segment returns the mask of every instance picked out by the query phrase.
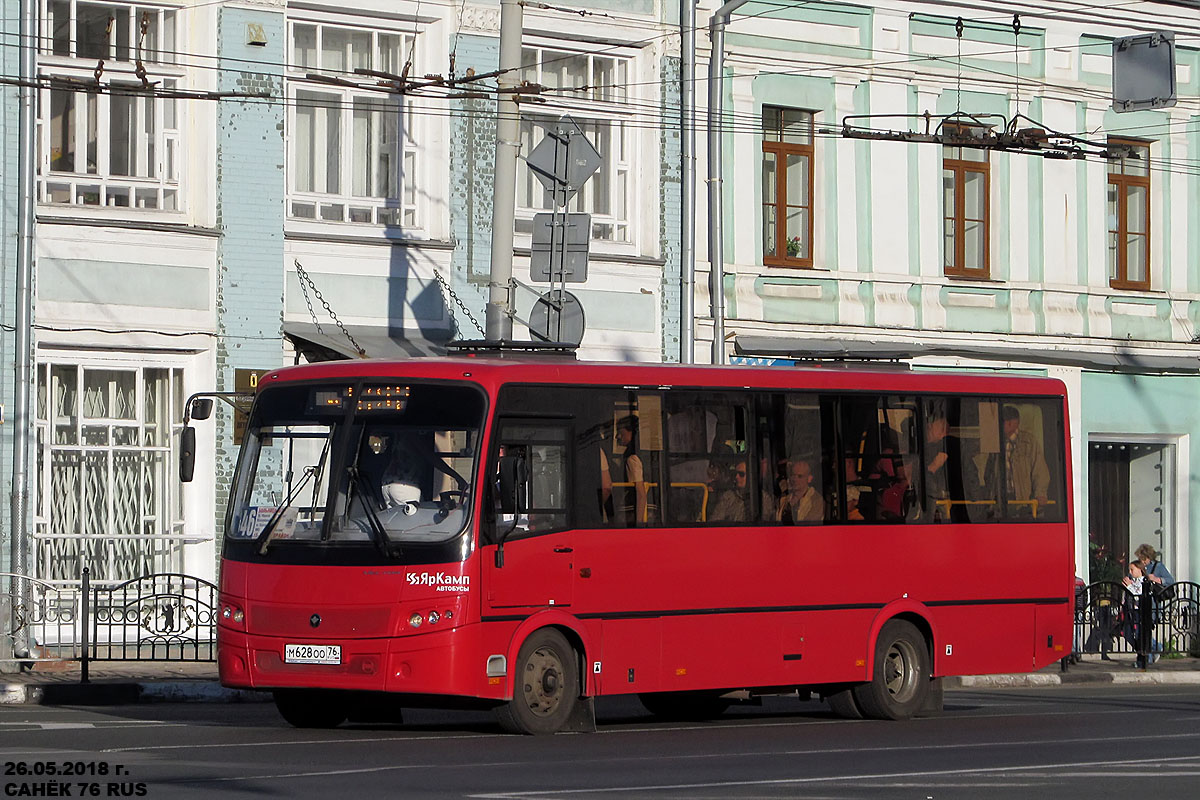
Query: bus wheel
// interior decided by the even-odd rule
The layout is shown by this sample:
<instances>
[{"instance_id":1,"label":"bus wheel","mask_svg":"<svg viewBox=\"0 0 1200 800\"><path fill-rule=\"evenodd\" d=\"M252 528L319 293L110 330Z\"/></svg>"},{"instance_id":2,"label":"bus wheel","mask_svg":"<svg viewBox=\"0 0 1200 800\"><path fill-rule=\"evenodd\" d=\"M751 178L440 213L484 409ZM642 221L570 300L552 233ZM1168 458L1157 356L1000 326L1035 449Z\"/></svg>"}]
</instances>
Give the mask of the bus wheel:
<instances>
[{"instance_id":1,"label":"bus wheel","mask_svg":"<svg viewBox=\"0 0 1200 800\"><path fill-rule=\"evenodd\" d=\"M825 697L831 709L837 716L847 719L863 720L863 714L854 697L853 687L849 687L832 693Z\"/></svg>"},{"instance_id":2,"label":"bus wheel","mask_svg":"<svg viewBox=\"0 0 1200 800\"><path fill-rule=\"evenodd\" d=\"M927 645L922 635L911 623L901 620L891 620L882 627L876 643L873 678L868 682L857 686L853 689L854 698L862 712L868 718L897 720L911 718L923 705L930 681L930 660Z\"/></svg>"},{"instance_id":3,"label":"bus wheel","mask_svg":"<svg viewBox=\"0 0 1200 800\"><path fill-rule=\"evenodd\" d=\"M276 706L282 717L293 726L300 728L333 728L341 724L347 717L347 709L345 700L334 693L315 690L278 690L273 693Z\"/></svg>"},{"instance_id":4,"label":"bus wheel","mask_svg":"<svg viewBox=\"0 0 1200 800\"><path fill-rule=\"evenodd\" d=\"M732 702L716 693L697 691L679 691L675 692L643 693L638 696L641 703L651 714L668 720L697 721L715 718L724 713Z\"/></svg>"},{"instance_id":5,"label":"bus wheel","mask_svg":"<svg viewBox=\"0 0 1200 800\"><path fill-rule=\"evenodd\" d=\"M527 734L552 734L564 728L571 716L579 697L579 678L576 653L563 635L556 630L545 628L533 633L522 645L518 655L514 677L514 698L496 709L496 715L502 727L509 732Z\"/></svg>"}]
</instances>

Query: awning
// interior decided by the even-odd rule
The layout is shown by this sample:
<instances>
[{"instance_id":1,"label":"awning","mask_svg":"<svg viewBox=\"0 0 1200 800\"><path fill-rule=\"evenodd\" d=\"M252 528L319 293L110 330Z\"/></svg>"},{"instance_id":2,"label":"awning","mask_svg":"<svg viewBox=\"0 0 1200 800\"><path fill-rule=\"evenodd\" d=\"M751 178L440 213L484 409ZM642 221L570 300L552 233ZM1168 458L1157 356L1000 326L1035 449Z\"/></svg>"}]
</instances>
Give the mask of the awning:
<instances>
[{"instance_id":1,"label":"awning","mask_svg":"<svg viewBox=\"0 0 1200 800\"><path fill-rule=\"evenodd\" d=\"M961 341L915 340L902 342L868 339L782 337L737 335L734 340L735 354L745 357L764 357L801 360L827 360L910 361L918 357L937 356L1060 366L1070 366L1096 370L1144 374L1200 374L1200 344L1180 344L1178 354L1148 353L1132 347L1092 348L1082 349L1050 344L1036 346L984 341Z\"/></svg>"},{"instance_id":2,"label":"awning","mask_svg":"<svg viewBox=\"0 0 1200 800\"><path fill-rule=\"evenodd\" d=\"M284 321L283 332L301 354L310 362L364 357L386 359L406 359L424 356L445 355L446 343L453 337L450 330L438 328L422 331L380 326L346 326L346 331L365 352L365 356L358 352L350 340L335 323L322 323L319 330L315 323Z\"/></svg>"}]
</instances>

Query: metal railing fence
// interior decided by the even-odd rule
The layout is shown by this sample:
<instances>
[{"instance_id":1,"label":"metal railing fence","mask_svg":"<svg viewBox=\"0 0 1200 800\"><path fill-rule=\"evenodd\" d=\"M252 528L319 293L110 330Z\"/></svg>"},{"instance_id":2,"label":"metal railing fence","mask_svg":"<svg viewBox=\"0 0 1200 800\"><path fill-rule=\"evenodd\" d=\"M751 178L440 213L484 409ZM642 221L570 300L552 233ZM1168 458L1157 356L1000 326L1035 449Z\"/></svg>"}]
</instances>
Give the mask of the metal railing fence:
<instances>
[{"instance_id":1,"label":"metal railing fence","mask_svg":"<svg viewBox=\"0 0 1200 800\"><path fill-rule=\"evenodd\" d=\"M1112 653L1134 653L1144 657L1153 655L1167 657L1182 655L1200 657L1200 585L1192 582L1178 582L1169 587L1168 596L1155 597L1147 580L1140 596L1133 595L1120 582L1098 582L1079 589L1076 595L1073 658L1097 654L1104 660Z\"/></svg>"},{"instance_id":2,"label":"metal railing fence","mask_svg":"<svg viewBox=\"0 0 1200 800\"><path fill-rule=\"evenodd\" d=\"M115 584L92 585L89 569L84 568L79 587L59 587L45 581L9 573L0 573L8 584L8 592L0 598L0 628L17 646L10 660L23 664L49 661L80 660L86 682L89 661L215 661L217 586L203 579L180 573L154 573Z\"/></svg>"}]
</instances>

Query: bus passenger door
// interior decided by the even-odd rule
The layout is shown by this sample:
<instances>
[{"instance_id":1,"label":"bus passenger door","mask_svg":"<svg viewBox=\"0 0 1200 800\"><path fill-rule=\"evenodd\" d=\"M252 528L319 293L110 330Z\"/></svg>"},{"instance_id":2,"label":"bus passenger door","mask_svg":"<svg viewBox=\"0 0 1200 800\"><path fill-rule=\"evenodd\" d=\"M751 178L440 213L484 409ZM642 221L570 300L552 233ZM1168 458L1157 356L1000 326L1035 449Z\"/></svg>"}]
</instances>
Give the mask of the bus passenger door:
<instances>
[{"instance_id":1,"label":"bus passenger door","mask_svg":"<svg viewBox=\"0 0 1200 800\"><path fill-rule=\"evenodd\" d=\"M500 421L499 453L520 458L524 464L524 484L521 491L521 513L516 516L496 512L491 527L491 543L484 551L484 575L489 606L493 608L567 606L571 604L575 563L572 532L567 527L566 499L570 470L567 442L570 429L565 422L515 419ZM502 543L502 560L497 555Z\"/></svg>"}]
</instances>

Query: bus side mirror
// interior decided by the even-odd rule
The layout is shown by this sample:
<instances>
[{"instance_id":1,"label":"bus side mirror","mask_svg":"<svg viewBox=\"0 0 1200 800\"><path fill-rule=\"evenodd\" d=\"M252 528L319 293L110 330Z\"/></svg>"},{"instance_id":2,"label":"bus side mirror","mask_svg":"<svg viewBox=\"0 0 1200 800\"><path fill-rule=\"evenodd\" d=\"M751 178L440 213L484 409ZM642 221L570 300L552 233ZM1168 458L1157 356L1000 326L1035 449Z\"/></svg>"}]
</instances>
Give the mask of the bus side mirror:
<instances>
[{"instance_id":1,"label":"bus side mirror","mask_svg":"<svg viewBox=\"0 0 1200 800\"><path fill-rule=\"evenodd\" d=\"M213 400L210 398L194 398L191 404L190 413L190 418L194 420L206 420L211 416L213 409Z\"/></svg>"},{"instance_id":2,"label":"bus side mirror","mask_svg":"<svg viewBox=\"0 0 1200 800\"><path fill-rule=\"evenodd\" d=\"M196 430L190 426L185 426L181 432L179 451L179 473L180 481L184 483L192 481L194 474L196 447ZM209 411L211 411L211 401L209 401Z\"/></svg>"},{"instance_id":3,"label":"bus side mirror","mask_svg":"<svg viewBox=\"0 0 1200 800\"><path fill-rule=\"evenodd\" d=\"M526 465L524 453L502 456L499 461L498 473L499 483L499 495L498 500L501 513L517 515L523 510L522 498L527 482Z\"/></svg>"}]
</instances>

